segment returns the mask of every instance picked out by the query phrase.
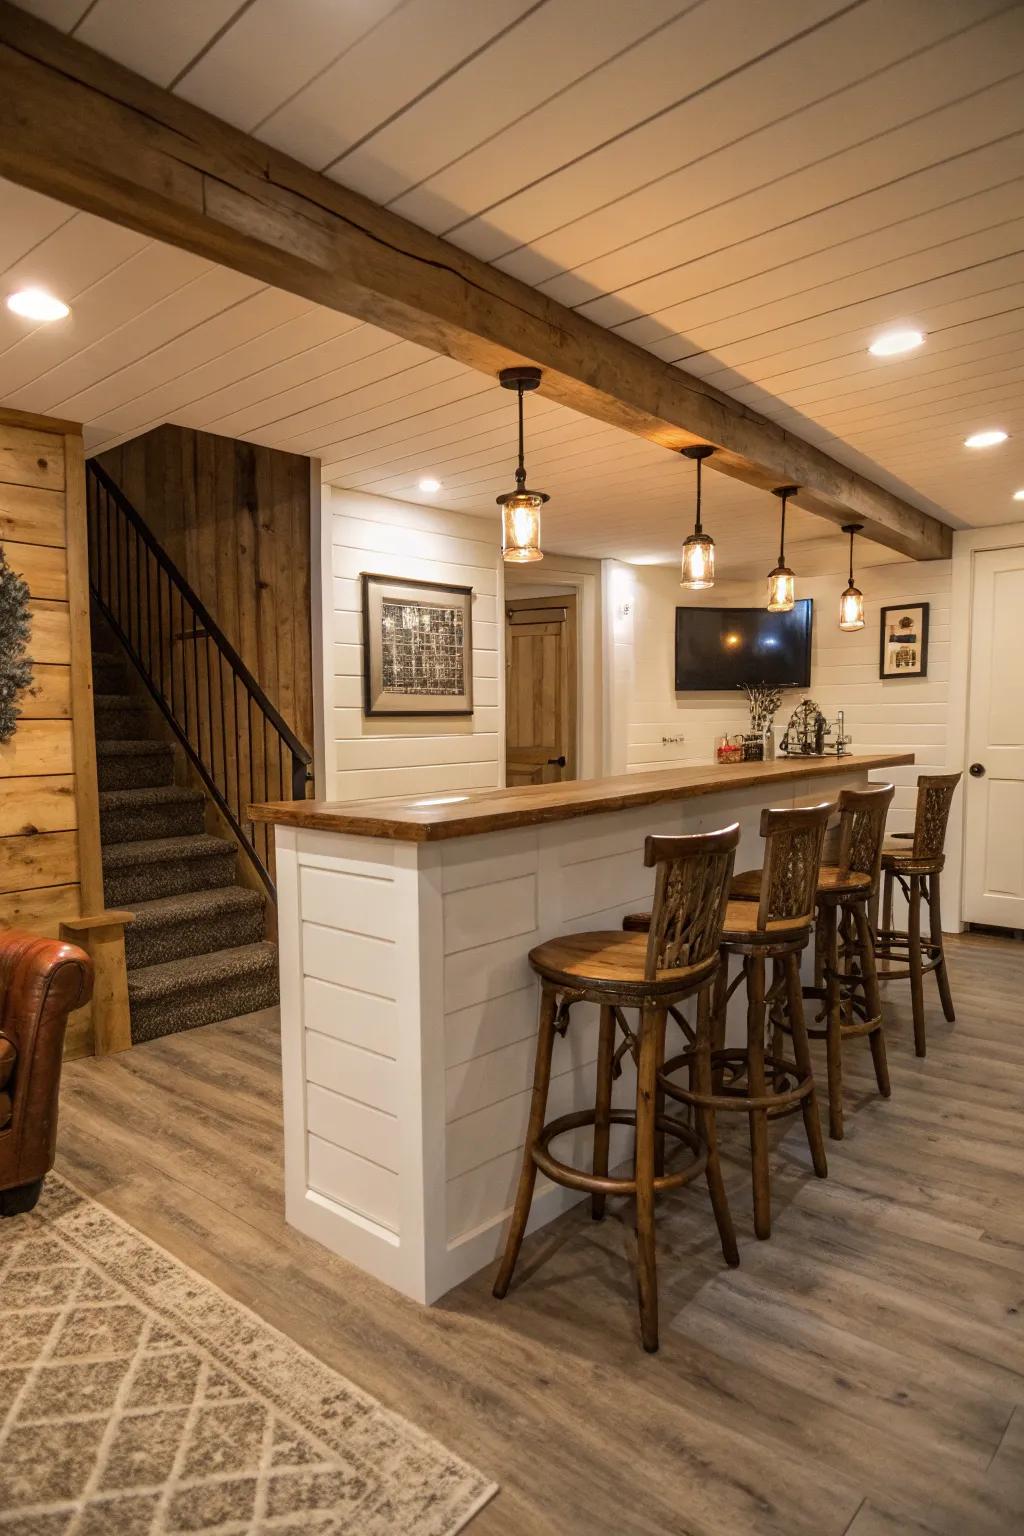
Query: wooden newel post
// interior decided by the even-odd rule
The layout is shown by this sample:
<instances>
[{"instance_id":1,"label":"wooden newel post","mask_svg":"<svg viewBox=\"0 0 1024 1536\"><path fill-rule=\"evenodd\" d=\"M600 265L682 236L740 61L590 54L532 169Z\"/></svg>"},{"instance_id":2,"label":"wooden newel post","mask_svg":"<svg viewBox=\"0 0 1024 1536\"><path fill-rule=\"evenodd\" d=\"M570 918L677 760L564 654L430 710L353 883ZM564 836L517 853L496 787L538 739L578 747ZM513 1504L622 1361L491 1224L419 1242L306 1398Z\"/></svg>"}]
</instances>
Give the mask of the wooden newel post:
<instances>
[{"instance_id":1,"label":"wooden newel post","mask_svg":"<svg viewBox=\"0 0 1024 1536\"><path fill-rule=\"evenodd\" d=\"M124 929L133 919L133 914L125 910L109 910L94 916L67 919L61 925L61 938L79 945L88 952L93 962L95 975L91 1004L94 1052L97 1056L129 1049L132 1045L124 938Z\"/></svg>"}]
</instances>

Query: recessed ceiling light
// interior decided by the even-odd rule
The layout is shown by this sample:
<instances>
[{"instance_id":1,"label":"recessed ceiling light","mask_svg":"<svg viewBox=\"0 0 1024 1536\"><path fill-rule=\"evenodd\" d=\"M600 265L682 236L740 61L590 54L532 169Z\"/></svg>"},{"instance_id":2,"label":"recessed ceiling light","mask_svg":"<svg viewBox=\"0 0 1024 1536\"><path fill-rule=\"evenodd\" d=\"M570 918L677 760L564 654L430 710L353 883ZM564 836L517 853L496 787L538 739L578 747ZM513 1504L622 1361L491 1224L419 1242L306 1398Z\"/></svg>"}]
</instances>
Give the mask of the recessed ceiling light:
<instances>
[{"instance_id":1,"label":"recessed ceiling light","mask_svg":"<svg viewBox=\"0 0 1024 1536\"><path fill-rule=\"evenodd\" d=\"M427 476L420 479L418 483L420 491L429 494L435 493L441 489L441 482L433 477Z\"/></svg>"},{"instance_id":2,"label":"recessed ceiling light","mask_svg":"<svg viewBox=\"0 0 1024 1536\"><path fill-rule=\"evenodd\" d=\"M871 343L868 350L873 355L881 357L895 356L912 350L923 344L925 337L922 332L912 329L900 329L882 334Z\"/></svg>"},{"instance_id":3,"label":"recessed ceiling light","mask_svg":"<svg viewBox=\"0 0 1024 1536\"><path fill-rule=\"evenodd\" d=\"M67 317L70 312L69 306L54 296L39 288L26 288L10 294L6 301L8 309L21 317L42 322L51 322Z\"/></svg>"},{"instance_id":4,"label":"recessed ceiling light","mask_svg":"<svg viewBox=\"0 0 1024 1536\"><path fill-rule=\"evenodd\" d=\"M1016 501L1020 501L1024 502L1024 488L1023 488L1016 491L1013 495L1013 499Z\"/></svg>"},{"instance_id":5,"label":"recessed ceiling light","mask_svg":"<svg viewBox=\"0 0 1024 1536\"><path fill-rule=\"evenodd\" d=\"M997 445L1007 440L1008 433L1001 429L987 429L972 434L964 440L964 446L971 448L983 448Z\"/></svg>"}]
</instances>

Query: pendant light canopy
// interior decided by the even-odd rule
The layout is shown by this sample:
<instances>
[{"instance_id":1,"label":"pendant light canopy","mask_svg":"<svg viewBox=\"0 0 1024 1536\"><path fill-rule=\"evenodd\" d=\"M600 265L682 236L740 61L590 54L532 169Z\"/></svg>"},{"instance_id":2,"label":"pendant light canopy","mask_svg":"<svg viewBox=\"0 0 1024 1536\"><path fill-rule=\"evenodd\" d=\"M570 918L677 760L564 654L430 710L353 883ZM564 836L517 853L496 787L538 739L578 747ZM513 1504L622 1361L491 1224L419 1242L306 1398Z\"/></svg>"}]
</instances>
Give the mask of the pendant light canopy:
<instances>
[{"instance_id":1,"label":"pendant light canopy","mask_svg":"<svg viewBox=\"0 0 1024 1536\"><path fill-rule=\"evenodd\" d=\"M541 560L544 554L540 546L540 510L549 499L548 494L527 489L524 458L523 392L538 388L542 377L540 369L523 366L502 370L497 377L502 387L518 392L518 466L515 472L516 490L496 498L503 514L503 560L508 563L527 563Z\"/></svg>"},{"instance_id":2,"label":"pendant light canopy","mask_svg":"<svg viewBox=\"0 0 1024 1536\"><path fill-rule=\"evenodd\" d=\"M865 628L864 603L863 593L854 585L853 552L854 535L861 531L863 525L859 524L844 525L842 531L850 536L850 561L848 586L841 596L840 603L839 626L842 631L852 632Z\"/></svg>"},{"instance_id":3,"label":"pendant light canopy","mask_svg":"<svg viewBox=\"0 0 1024 1536\"><path fill-rule=\"evenodd\" d=\"M698 444L682 448L681 452L684 456L696 462L696 511L694 532L683 543L681 559L681 587L692 590L713 588L715 576L715 548L713 540L703 531L701 522L702 462L716 450L712 445Z\"/></svg>"},{"instance_id":4,"label":"pendant light canopy","mask_svg":"<svg viewBox=\"0 0 1024 1536\"><path fill-rule=\"evenodd\" d=\"M780 549L778 563L768 577L768 611L782 613L791 611L795 603L795 577L793 571L785 563L785 526L787 499L796 494L798 486L785 486L774 490L773 494L779 497L781 502L780 535Z\"/></svg>"}]
</instances>

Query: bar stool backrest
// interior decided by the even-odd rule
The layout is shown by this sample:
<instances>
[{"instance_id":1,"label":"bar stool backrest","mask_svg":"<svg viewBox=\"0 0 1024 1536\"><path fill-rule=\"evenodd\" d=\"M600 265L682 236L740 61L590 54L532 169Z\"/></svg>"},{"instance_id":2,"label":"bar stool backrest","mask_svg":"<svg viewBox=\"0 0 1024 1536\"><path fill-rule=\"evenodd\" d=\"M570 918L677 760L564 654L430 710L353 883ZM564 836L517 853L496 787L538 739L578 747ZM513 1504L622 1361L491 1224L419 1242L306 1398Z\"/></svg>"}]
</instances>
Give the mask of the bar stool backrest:
<instances>
[{"instance_id":1,"label":"bar stool backrest","mask_svg":"<svg viewBox=\"0 0 1024 1536\"><path fill-rule=\"evenodd\" d=\"M943 857L945 839L952 799L962 775L958 773L943 775L920 775L918 784L913 845L913 859L925 861L935 861Z\"/></svg>"},{"instance_id":2,"label":"bar stool backrest","mask_svg":"<svg viewBox=\"0 0 1024 1536\"><path fill-rule=\"evenodd\" d=\"M653 981L661 970L696 967L718 955L740 830L737 823L718 831L704 834L646 837L644 859L645 866L656 868L656 883L648 934L645 979Z\"/></svg>"},{"instance_id":3,"label":"bar stool backrest","mask_svg":"<svg viewBox=\"0 0 1024 1536\"><path fill-rule=\"evenodd\" d=\"M824 802L814 807L762 810L760 830L765 846L758 919L758 930L765 931L769 923L784 921L809 924L814 914L823 843L829 817L835 810L834 803Z\"/></svg>"},{"instance_id":4,"label":"bar stool backrest","mask_svg":"<svg viewBox=\"0 0 1024 1536\"><path fill-rule=\"evenodd\" d=\"M840 818L838 863L841 871L870 875L873 891L879 880L887 814L895 793L894 784L881 784L857 789L850 788L841 791L838 802Z\"/></svg>"}]
</instances>

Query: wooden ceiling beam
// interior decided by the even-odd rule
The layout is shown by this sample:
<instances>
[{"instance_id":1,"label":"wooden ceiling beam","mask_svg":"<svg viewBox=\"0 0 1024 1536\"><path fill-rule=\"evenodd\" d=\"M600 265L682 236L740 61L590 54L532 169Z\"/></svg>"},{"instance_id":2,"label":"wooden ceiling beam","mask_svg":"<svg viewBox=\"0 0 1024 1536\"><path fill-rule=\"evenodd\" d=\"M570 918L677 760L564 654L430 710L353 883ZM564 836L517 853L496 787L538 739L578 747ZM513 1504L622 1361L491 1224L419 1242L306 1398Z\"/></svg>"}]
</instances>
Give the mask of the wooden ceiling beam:
<instances>
[{"instance_id":1,"label":"wooden ceiling beam","mask_svg":"<svg viewBox=\"0 0 1024 1536\"><path fill-rule=\"evenodd\" d=\"M761 489L789 483L802 487L796 504L835 523L861 522L865 536L919 560L949 557L952 529L758 413L520 282L200 110L0 0L0 174L17 183L380 327L491 375L515 363L533 363L545 372L541 393L578 411L673 449L702 440L719 448L709 465Z\"/></svg>"}]
</instances>

